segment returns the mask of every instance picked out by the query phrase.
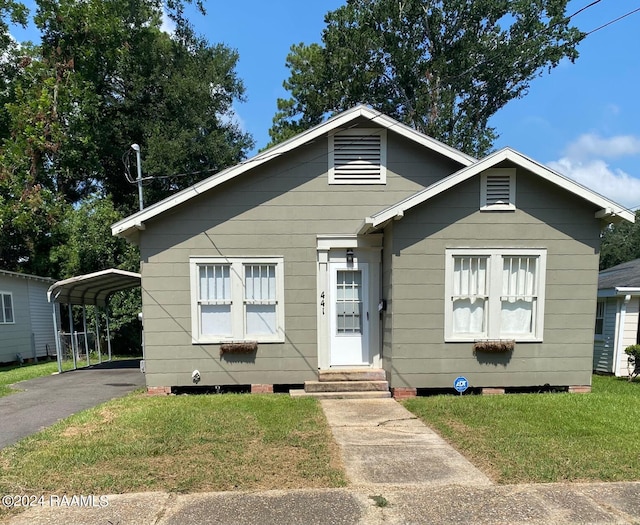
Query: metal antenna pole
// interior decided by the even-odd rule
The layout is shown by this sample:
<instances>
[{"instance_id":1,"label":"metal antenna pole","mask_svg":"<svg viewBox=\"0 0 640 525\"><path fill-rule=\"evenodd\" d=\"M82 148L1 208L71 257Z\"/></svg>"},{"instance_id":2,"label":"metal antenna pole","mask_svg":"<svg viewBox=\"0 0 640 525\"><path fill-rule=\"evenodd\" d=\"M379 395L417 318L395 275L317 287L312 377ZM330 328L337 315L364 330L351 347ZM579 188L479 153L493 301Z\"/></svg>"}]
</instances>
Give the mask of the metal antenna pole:
<instances>
[{"instance_id":1,"label":"metal antenna pole","mask_svg":"<svg viewBox=\"0 0 640 525\"><path fill-rule=\"evenodd\" d=\"M137 172L137 182L138 186L139 200L140 210L142 211L144 207L143 200L142 180L141 157L141 150L139 144L134 144L130 147L136 152Z\"/></svg>"}]
</instances>

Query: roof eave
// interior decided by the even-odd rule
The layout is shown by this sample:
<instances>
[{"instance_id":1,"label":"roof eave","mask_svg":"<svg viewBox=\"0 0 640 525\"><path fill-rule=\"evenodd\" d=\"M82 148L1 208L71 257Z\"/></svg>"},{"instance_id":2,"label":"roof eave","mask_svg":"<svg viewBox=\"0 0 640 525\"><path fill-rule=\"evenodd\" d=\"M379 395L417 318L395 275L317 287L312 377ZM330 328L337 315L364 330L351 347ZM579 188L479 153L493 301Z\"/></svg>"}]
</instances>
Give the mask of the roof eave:
<instances>
[{"instance_id":1,"label":"roof eave","mask_svg":"<svg viewBox=\"0 0 640 525\"><path fill-rule=\"evenodd\" d=\"M397 204L371 216L371 223L374 228L394 217L402 214L406 211L504 161L510 161L523 168L602 208L595 213L595 217L610 222L625 220L632 222L636 221L633 213L614 202L586 187L510 148L504 148L470 165L422 190Z\"/></svg>"},{"instance_id":2,"label":"roof eave","mask_svg":"<svg viewBox=\"0 0 640 525\"><path fill-rule=\"evenodd\" d=\"M260 165L314 140L336 129L346 126L358 118L363 117L412 140L465 166L472 165L476 159L425 135L380 113L364 105L359 105L335 116L320 124L300 134L257 155L191 186L112 225L112 235L130 238L135 230L139 230L143 228L146 221L211 189Z\"/></svg>"}]
</instances>

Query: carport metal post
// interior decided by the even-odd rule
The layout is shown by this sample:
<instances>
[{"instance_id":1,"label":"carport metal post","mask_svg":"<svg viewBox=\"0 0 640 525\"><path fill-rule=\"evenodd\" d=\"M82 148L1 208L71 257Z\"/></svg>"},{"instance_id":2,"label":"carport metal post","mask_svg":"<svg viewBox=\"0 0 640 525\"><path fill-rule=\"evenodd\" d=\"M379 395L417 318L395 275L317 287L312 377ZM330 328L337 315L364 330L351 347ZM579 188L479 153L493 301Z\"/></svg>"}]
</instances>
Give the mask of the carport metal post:
<instances>
[{"instance_id":1,"label":"carport metal post","mask_svg":"<svg viewBox=\"0 0 640 525\"><path fill-rule=\"evenodd\" d=\"M76 348L74 334L73 315L72 304L68 304L68 308L70 328L70 337L72 350L73 358L74 369L77 369L76 352Z\"/></svg>"},{"instance_id":2,"label":"carport metal post","mask_svg":"<svg viewBox=\"0 0 640 525\"><path fill-rule=\"evenodd\" d=\"M86 319L86 306L84 303L82 306L83 323L84 335L85 348L87 360L87 366L90 366L90 352L88 344L87 324Z\"/></svg>"},{"instance_id":3,"label":"carport metal post","mask_svg":"<svg viewBox=\"0 0 640 525\"><path fill-rule=\"evenodd\" d=\"M108 361L111 361L112 355L111 342L110 333L109 320L108 307L109 306L105 305L106 323L107 338L108 352Z\"/></svg>"},{"instance_id":4,"label":"carport metal post","mask_svg":"<svg viewBox=\"0 0 640 525\"><path fill-rule=\"evenodd\" d=\"M102 364L101 351L100 343L99 320L99 309L97 305L94 305L94 310L96 329L96 333L95 342L96 348L98 355L98 362Z\"/></svg>"},{"instance_id":5,"label":"carport metal post","mask_svg":"<svg viewBox=\"0 0 640 525\"><path fill-rule=\"evenodd\" d=\"M53 318L55 338L56 348L56 352L58 367L58 373L62 373L62 356L60 344L60 336L58 328L56 310L56 303L55 298L52 303L53 311Z\"/></svg>"}]
</instances>

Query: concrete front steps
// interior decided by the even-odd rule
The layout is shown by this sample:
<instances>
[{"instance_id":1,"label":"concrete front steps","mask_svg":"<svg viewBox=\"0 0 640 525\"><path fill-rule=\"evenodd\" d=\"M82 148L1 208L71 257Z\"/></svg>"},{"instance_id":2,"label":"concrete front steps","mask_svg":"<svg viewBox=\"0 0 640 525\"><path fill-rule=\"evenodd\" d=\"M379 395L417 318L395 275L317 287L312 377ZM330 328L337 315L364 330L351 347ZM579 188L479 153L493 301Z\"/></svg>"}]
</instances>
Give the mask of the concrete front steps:
<instances>
[{"instance_id":1,"label":"concrete front steps","mask_svg":"<svg viewBox=\"0 0 640 525\"><path fill-rule=\"evenodd\" d=\"M291 390L289 394L293 397L314 397L320 399L362 399L385 398L391 397L384 370L380 369L333 369L319 371L318 381L305 381L303 390Z\"/></svg>"}]
</instances>

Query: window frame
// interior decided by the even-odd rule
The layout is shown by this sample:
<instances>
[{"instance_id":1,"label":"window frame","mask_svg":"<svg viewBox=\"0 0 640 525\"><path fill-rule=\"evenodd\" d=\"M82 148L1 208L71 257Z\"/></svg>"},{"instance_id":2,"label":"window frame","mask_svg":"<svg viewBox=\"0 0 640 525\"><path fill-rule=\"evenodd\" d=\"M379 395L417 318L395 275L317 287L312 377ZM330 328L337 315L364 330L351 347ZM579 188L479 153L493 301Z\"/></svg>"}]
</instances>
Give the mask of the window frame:
<instances>
[{"instance_id":1,"label":"window frame","mask_svg":"<svg viewBox=\"0 0 640 525\"><path fill-rule=\"evenodd\" d=\"M480 208L481 211L511 211L516 210L516 168L493 168L484 171L481 175ZM488 204L487 200L488 186L488 179L492 176L509 176L509 202L501 204Z\"/></svg>"},{"instance_id":2,"label":"window frame","mask_svg":"<svg viewBox=\"0 0 640 525\"><path fill-rule=\"evenodd\" d=\"M354 128L350 129L339 129L329 133L328 138L328 181L329 185L386 185L387 166L387 130L383 128ZM335 162L335 136L372 136L376 135L380 137L380 148L379 155L380 159L379 174L377 180L369 179L360 180L356 179L344 179L336 177Z\"/></svg>"},{"instance_id":3,"label":"window frame","mask_svg":"<svg viewBox=\"0 0 640 525\"><path fill-rule=\"evenodd\" d=\"M207 257L199 256L189 258L190 271L191 333L193 344L217 344L222 343L255 341L261 343L281 343L285 341L284 320L284 257ZM231 315L231 333L227 335L202 333L202 325L200 291L199 269L203 266L229 266L230 284L231 297L229 302ZM275 301L267 301L275 304L275 314L276 330L274 334L247 334L247 304L258 304L245 296L245 269L248 265L252 266L267 265L275 265Z\"/></svg>"},{"instance_id":4,"label":"window frame","mask_svg":"<svg viewBox=\"0 0 640 525\"><path fill-rule=\"evenodd\" d=\"M526 342L543 342L546 269L546 261L547 253L546 249L498 248L494 249L452 248L445 250L445 293L444 297L445 321L445 342L468 342L505 339ZM502 282L503 261L504 257L534 257L538 260L536 264L535 287L536 291L532 325L532 331L528 334L517 334L501 333L501 318L503 297ZM453 331L454 315L453 298L454 265L456 257L482 257L487 259L486 276L486 293L485 330L480 333L457 333Z\"/></svg>"},{"instance_id":5,"label":"window frame","mask_svg":"<svg viewBox=\"0 0 640 525\"><path fill-rule=\"evenodd\" d=\"M13 293L8 291L0 291L0 324L10 325L11 324L15 324L15 306L13 298ZM11 316L11 321L6 321L5 310L5 296L8 296L10 298Z\"/></svg>"},{"instance_id":6,"label":"window frame","mask_svg":"<svg viewBox=\"0 0 640 525\"><path fill-rule=\"evenodd\" d=\"M594 339L599 340L604 339L604 329L606 314L606 299L602 299L598 298L596 304L595 324L594 329ZM598 327L598 323L599 319L601 322L601 331L599 332L597 331ZM597 315L599 314L600 306L602 306L601 311L602 309L601 316Z\"/></svg>"}]
</instances>

